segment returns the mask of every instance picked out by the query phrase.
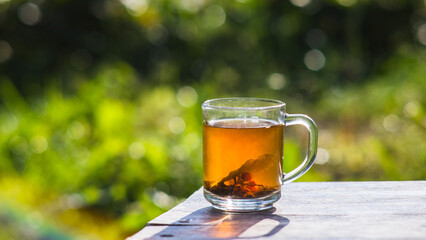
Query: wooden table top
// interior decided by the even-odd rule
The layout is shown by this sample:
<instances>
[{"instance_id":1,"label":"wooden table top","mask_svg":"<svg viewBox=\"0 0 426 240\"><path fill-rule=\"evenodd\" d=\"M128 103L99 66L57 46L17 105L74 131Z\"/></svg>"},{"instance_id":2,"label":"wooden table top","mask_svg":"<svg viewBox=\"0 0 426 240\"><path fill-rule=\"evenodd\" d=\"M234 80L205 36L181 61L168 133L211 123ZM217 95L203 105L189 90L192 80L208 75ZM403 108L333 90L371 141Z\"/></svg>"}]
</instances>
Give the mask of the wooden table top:
<instances>
[{"instance_id":1,"label":"wooden table top","mask_svg":"<svg viewBox=\"0 0 426 240\"><path fill-rule=\"evenodd\" d=\"M248 213L228 213L213 209L209 203L203 198L202 188L198 190L186 200L172 209L149 222L141 231L128 238L128 240L157 239L319 239L426 239L426 181L391 181L387 182L298 182L284 185L281 199L270 210Z\"/></svg>"}]
</instances>

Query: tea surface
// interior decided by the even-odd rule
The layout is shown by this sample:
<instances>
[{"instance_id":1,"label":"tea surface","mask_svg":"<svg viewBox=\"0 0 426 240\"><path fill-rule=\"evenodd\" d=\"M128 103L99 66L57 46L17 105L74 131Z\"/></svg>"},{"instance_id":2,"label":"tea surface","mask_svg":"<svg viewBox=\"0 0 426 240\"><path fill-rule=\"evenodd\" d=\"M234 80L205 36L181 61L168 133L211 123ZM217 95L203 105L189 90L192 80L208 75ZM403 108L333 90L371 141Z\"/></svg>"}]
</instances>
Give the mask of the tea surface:
<instances>
[{"instance_id":1,"label":"tea surface","mask_svg":"<svg viewBox=\"0 0 426 240\"><path fill-rule=\"evenodd\" d=\"M212 193L221 196L229 196L235 198L252 198L264 196L279 189L281 185L282 167L284 126L273 121L262 119L225 119L212 122L203 125L203 141L204 181L204 188Z\"/></svg>"}]
</instances>

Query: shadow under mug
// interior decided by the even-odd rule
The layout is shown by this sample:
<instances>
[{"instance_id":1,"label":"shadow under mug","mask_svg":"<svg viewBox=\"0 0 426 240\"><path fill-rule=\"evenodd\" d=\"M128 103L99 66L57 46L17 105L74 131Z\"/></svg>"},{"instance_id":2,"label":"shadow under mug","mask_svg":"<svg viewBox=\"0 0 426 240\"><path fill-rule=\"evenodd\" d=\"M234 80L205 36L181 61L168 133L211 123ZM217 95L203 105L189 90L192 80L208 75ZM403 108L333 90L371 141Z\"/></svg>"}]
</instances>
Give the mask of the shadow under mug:
<instances>
[{"instance_id":1,"label":"shadow under mug","mask_svg":"<svg viewBox=\"0 0 426 240\"><path fill-rule=\"evenodd\" d=\"M203 156L204 178L204 196L215 208L227 211L244 212L268 209L281 197L281 188L282 184L290 182L302 176L313 164L317 150L317 127L313 120L306 115L296 114L287 114L285 110L285 103L277 100L254 98L224 98L205 101L202 105L203 123ZM302 125L306 127L309 133L308 148L306 157L300 166L289 173L285 174L282 169L284 138L284 128L291 125Z\"/></svg>"}]
</instances>

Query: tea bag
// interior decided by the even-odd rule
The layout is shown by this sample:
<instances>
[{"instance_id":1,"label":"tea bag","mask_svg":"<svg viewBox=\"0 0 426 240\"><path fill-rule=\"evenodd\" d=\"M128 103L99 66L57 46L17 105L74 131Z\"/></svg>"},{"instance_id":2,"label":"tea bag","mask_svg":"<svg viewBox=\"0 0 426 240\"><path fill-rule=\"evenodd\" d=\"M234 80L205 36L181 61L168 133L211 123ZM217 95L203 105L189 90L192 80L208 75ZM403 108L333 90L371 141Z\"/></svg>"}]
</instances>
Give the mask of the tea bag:
<instances>
[{"instance_id":1,"label":"tea bag","mask_svg":"<svg viewBox=\"0 0 426 240\"><path fill-rule=\"evenodd\" d=\"M245 162L241 167L236 170L232 171L225 177L219 181L218 181L210 186L214 187L218 184L224 184L225 182L235 178L242 175L242 174L246 172L253 173L255 172L260 174L261 173L267 170L272 167L273 167L274 163L274 155L272 154L266 154L262 155L256 159L250 159Z\"/></svg>"}]
</instances>

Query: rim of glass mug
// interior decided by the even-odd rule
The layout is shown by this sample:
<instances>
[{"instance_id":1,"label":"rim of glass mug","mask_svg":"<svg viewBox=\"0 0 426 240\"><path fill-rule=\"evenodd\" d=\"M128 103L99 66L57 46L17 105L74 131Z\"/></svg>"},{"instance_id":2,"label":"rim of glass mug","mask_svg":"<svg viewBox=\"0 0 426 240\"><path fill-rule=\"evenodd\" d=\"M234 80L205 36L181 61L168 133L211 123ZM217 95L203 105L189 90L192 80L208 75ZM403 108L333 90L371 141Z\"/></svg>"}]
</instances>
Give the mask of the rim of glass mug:
<instances>
[{"instance_id":1,"label":"rim of glass mug","mask_svg":"<svg viewBox=\"0 0 426 240\"><path fill-rule=\"evenodd\" d=\"M265 110L284 107L286 105L283 101L278 100L263 98L241 97L232 97L228 98L221 98L211 99L206 101L202 103L202 108L220 109L229 110L241 110L248 111L252 110L256 111L261 110ZM268 104L270 105L260 106L232 106L233 101L234 102L238 102L238 104L240 104L244 102L249 103L249 102L256 103L263 103ZM218 104L218 105L213 104L215 103ZM223 105L219 105L220 103Z\"/></svg>"}]
</instances>

